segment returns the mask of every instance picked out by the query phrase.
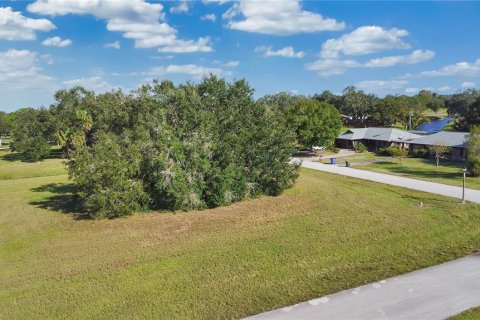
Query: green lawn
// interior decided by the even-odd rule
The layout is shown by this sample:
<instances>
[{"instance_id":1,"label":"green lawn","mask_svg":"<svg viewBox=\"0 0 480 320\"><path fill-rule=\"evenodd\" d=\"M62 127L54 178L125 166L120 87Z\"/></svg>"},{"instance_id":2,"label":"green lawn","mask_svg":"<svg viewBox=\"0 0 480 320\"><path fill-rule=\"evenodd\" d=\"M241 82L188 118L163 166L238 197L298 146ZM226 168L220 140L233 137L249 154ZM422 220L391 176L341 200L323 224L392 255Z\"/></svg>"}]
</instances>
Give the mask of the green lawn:
<instances>
[{"instance_id":1,"label":"green lawn","mask_svg":"<svg viewBox=\"0 0 480 320\"><path fill-rule=\"evenodd\" d=\"M28 162L22 161L23 157L17 153L13 153L8 150L0 150L0 180L17 179L19 178L32 177L53 176L61 174L65 174L65 170L62 164L63 160L59 158L48 159L41 162ZM57 156L56 150L53 150L53 154Z\"/></svg>"},{"instance_id":2,"label":"green lawn","mask_svg":"<svg viewBox=\"0 0 480 320\"><path fill-rule=\"evenodd\" d=\"M264 197L220 208L198 212L158 213L140 214L116 220L79 220L74 218L77 210L66 175L56 159L30 165L37 169L22 170L24 164L12 159L2 164L14 172L0 183L0 319L142 319L220 319L239 318L443 262L480 250L480 206L471 204L460 206L456 200L410 190L304 169L296 186L280 197ZM39 173L54 162L60 175L38 177Z\"/></svg>"},{"instance_id":3,"label":"green lawn","mask_svg":"<svg viewBox=\"0 0 480 320\"><path fill-rule=\"evenodd\" d=\"M368 170L373 171L414 178L436 182L458 186L462 186L463 182L462 167L463 169L466 163L445 160L441 160L438 171L437 171L434 159L406 158L401 162L397 159L381 162L372 163L356 167L358 169ZM480 189L480 178L467 177L466 184L468 188ZM373 156L379 160L383 157Z\"/></svg>"},{"instance_id":4,"label":"green lawn","mask_svg":"<svg viewBox=\"0 0 480 320\"><path fill-rule=\"evenodd\" d=\"M449 320L476 320L480 319L480 307L478 308L473 308L462 313L456 316L449 318Z\"/></svg>"}]
</instances>

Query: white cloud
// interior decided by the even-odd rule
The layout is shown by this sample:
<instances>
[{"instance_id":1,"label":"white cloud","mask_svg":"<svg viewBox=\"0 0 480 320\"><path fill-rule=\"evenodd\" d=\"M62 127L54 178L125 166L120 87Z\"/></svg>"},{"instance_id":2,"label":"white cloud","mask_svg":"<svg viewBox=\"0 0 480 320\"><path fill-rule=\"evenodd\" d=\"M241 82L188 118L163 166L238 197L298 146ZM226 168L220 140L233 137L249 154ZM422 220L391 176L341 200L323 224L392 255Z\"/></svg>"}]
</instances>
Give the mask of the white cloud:
<instances>
[{"instance_id":1,"label":"white cloud","mask_svg":"<svg viewBox=\"0 0 480 320\"><path fill-rule=\"evenodd\" d=\"M228 2L233 1L231 0L203 0L203 3L207 4L214 3L221 5Z\"/></svg>"},{"instance_id":2,"label":"white cloud","mask_svg":"<svg viewBox=\"0 0 480 320\"><path fill-rule=\"evenodd\" d=\"M398 64L416 64L425 61L434 57L435 53L429 50L414 50L410 55L393 56L371 59L365 63L361 63L355 60L347 59L333 59L327 58L325 59L321 58L314 62L305 65L306 69L312 71L317 71L321 76L328 77L328 76L344 74L348 69L357 68L368 68L391 67ZM407 76L402 78L408 78Z\"/></svg>"},{"instance_id":3,"label":"white cloud","mask_svg":"<svg viewBox=\"0 0 480 320\"><path fill-rule=\"evenodd\" d=\"M257 33L284 36L299 33L309 33L325 31L335 31L345 29L345 23L337 21L331 18L325 18L320 14L308 11L302 10L299 0L288 0L276 1L268 0L264 1L246 0L240 0L224 13L222 17L228 20L227 26L231 29ZM235 20L240 15L244 20Z\"/></svg>"},{"instance_id":4,"label":"white cloud","mask_svg":"<svg viewBox=\"0 0 480 320\"><path fill-rule=\"evenodd\" d=\"M356 84L357 87L363 90L369 91L382 92L397 90L402 88L409 83L405 80L370 80L368 81L362 81Z\"/></svg>"},{"instance_id":5,"label":"white cloud","mask_svg":"<svg viewBox=\"0 0 480 320\"><path fill-rule=\"evenodd\" d=\"M339 75L345 73L348 69L361 67L361 64L356 61L352 60L327 59L326 59L319 59L319 60L305 65L306 69L312 71L317 71L320 76L326 77L334 75Z\"/></svg>"},{"instance_id":6,"label":"white cloud","mask_svg":"<svg viewBox=\"0 0 480 320\"><path fill-rule=\"evenodd\" d=\"M362 55L394 49L407 49L411 47L400 38L408 36L408 31L401 29L394 28L386 30L378 26L364 26L358 28L350 33L344 35L337 39L330 39L323 43L321 53L320 52L322 58L334 59L338 58L340 53L347 55Z\"/></svg>"},{"instance_id":7,"label":"white cloud","mask_svg":"<svg viewBox=\"0 0 480 320\"><path fill-rule=\"evenodd\" d=\"M158 49L159 52L168 53L178 53L201 52L209 52L213 51L210 45L210 37L200 37L197 41L189 40L175 40L172 44L163 46ZM153 41L155 39L150 39Z\"/></svg>"},{"instance_id":8,"label":"white cloud","mask_svg":"<svg viewBox=\"0 0 480 320\"><path fill-rule=\"evenodd\" d=\"M476 83L472 82L463 82L461 85L462 88L474 88L476 87Z\"/></svg>"},{"instance_id":9,"label":"white cloud","mask_svg":"<svg viewBox=\"0 0 480 320\"><path fill-rule=\"evenodd\" d=\"M117 49L117 50L121 48L120 42L118 41L113 41L115 42L107 43L104 45L104 48L108 48Z\"/></svg>"},{"instance_id":10,"label":"white cloud","mask_svg":"<svg viewBox=\"0 0 480 320\"><path fill-rule=\"evenodd\" d=\"M42 45L47 46L66 47L72 44L72 41L69 39L61 39L60 37L56 36L55 37L51 37L46 39L42 42Z\"/></svg>"},{"instance_id":11,"label":"white cloud","mask_svg":"<svg viewBox=\"0 0 480 320\"><path fill-rule=\"evenodd\" d=\"M405 88L404 92L407 94L417 94L420 90L419 88L411 87L409 88Z\"/></svg>"},{"instance_id":12,"label":"white cloud","mask_svg":"<svg viewBox=\"0 0 480 320\"><path fill-rule=\"evenodd\" d=\"M46 75L42 74L42 70L38 63L37 54L34 52L27 50L19 50L11 49L0 53L0 92L10 92L18 90L23 92L27 90L37 90L42 91L50 89L53 78Z\"/></svg>"},{"instance_id":13,"label":"white cloud","mask_svg":"<svg viewBox=\"0 0 480 320\"><path fill-rule=\"evenodd\" d=\"M383 67L390 67L399 64L415 64L431 59L435 56L434 52L430 50L416 50L411 53L412 54L406 55L391 56L379 58L369 60L364 66L372 68Z\"/></svg>"},{"instance_id":14,"label":"white cloud","mask_svg":"<svg viewBox=\"0 0 480 320\"><path fill-rule=\"evenodd\" d=\"M149 57L152 59L161 60L169 60L174 58L174 56L173 55L169 55L167 56L153 56Z\"/></svg>"},{"instance_id":15,"label":"white cloud","mask_svg":"<svg viewBox=\"0 0 480 320\"><path fill-rule=\"evenodd\" d=\"M452 90L451 87L447 86L441 86L443 87L439 87L438 90L440 92L448 92Z\"/></svg>"},{"instance_id":16,"label":"white cloud","mask_svg":"<svg viewBox=\"0 0 480 320\"><path fill-rule=\"evenodd\" d=\"M103 92L110 91L116 88L106 81L100 76L93 76L91 77L79 78L68 80L62 82L63 86L65 86L69 88L77 86L81 86L87 89L92 90L98 92Z\"/></svg>"},{"instance_id":17,"label":"white cloud","mask_svg":"<svg viewBox=\"0 0 480 320\"><path fill-rule=\"evenodd\" d=\"M185 13L189 11L189 6L187 1L180 1L178 5L170 8L170 12L175 13Z\"/></svg>"},{"instance_id":18,"label":"white cloud","mask_svg":"<svg viewBox=\"0 0 480 320\"><path fill-rule=\"evenodd\" d=\"M52 65L54 62L54 61L51 55L49 54L43 54L39 56L40 60L44 62L48 65Z\"/></svg>"},{"instance_id":19,"label":"white cloud","mask_svg":"<svg viewBox=\"0 0 480 320\"><path fill-rule=\"evenodd\" d=\"M0 39L11 40L35 40L37 31L47 32L56 28L52 22L46 19L34 19L23 16L21 12L12 11L12 7L0 7Z\"/></svg>"},{"instance_id":20,"label":"white cloud","mask_svg":"<svg viewBox=\"0 0 480 320\"><path fill-rule=\"evenodd\" d=\"M209 21L214 22L216 21L216 15L212 13L213 14L207 14L202 16L201 19L201 20L205 21Z\"/></svg>"},{"instance_id":21,"label":"white cloud","mask_svg":"<svg viewBox=\"0 0 480 320\"><path fill-rule=\"evenodd\" d=\"M267 46L263 46L255 48L255 52L263 52L264 57L272 57L276 56L290 58L302 58L305 56L305 52L301 51L296 52L293 47L289 46L281 49L276 50L272 50L271 46L265 47Z\"/></svg>"},{"instance_id":22,"label":"white cloud","mask_svg":"<svg viewBox=\"0 0 480 320\"><path fill-rule=\"evenodd\" d=\"M225 67L235 67L239 66L240 62L238 61L230 61L222 65Z\"/></svg>"},{"instance_id":23,"label":"white cloud","mask_svg":"<svg viewBox=\"0 0 480 320\"><path fill-rule=\"evenodd\" d=\"M163 11L163 5L159 3L149 3L142 0L117 1L107 0L73 1L55 0L39 0L27 6L27 10L34 13L54 16L71 14L84 15L93 15L98 19L107 20L107 27L108 31L121 32L126 39L133 39L137 48L145 48L158 47L163 52L210 52L212 50L209 38L200 38L197 40L183 40L178 38L176 29L168 25L165 21L165 14Z\"/></svg>"},{"instance_id":24,"label":"white cloud","mask_svg":"<svg viewBox=\"0 0 480 320\"><path fill-rule=\"evenodd\" d=\"M480 59L475 60L477 61L471 63L469 62L459 62L454 64L448 65L436 70L426 71L421 72L418 76L425 77L451 76L476 76L480 75ZM411 75L406 75L406 77L413 76Z\"/></svg>"},{"instance_id":25,"label":"white cloud","mask_svg":"<svg viewBox=\"0 0 480 320\"><path fill-rule=\"evenodd\" d=\"M205 75L212 73L220 76L225 75L230 75L231 73L220 68L216 68L206 67L198 65L192 64L188 64L184 65L169 65L165 67L164 66L152 68L145 74L151 76L162 76L166 74L182 74L192 76L192 78L198 79Z\"/></svg>"}]
</instances>

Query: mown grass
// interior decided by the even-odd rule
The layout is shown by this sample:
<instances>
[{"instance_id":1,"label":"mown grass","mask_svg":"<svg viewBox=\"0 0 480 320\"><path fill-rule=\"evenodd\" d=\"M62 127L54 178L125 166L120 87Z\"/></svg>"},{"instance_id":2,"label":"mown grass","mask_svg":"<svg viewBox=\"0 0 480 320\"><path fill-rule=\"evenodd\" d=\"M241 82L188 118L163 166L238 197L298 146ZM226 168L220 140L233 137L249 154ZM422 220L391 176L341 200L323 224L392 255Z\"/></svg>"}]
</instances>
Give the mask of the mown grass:
<instances>
[{"instance_id":1,"label":"mown grass","mask_svg":"<svg viewBox=\"0 0 480 320\"><path fill-rule=\"evenodd\" d=\"M36 177L36 171L29 174L34 177L0 180L0 319L142 319L226 319L243 317L450 260L480 250L480 206L469 204L462 206L452 199L310 170L303 170L296 186L278 197L263 197L225 207L196 212L160 213L137 214L127 218L112 220L74 220L77 210L70 194L71 188L66 175ZM49 166L47 161L37 166Z\"/></svg>"},{"instance_id":2,"label":"mown grass","mask_svg":"<svg viewBox=\"0 0 480 320\"><path fill-rule=\"evenodd\" d=\"M473 308L468 310L453 317L449 318L449 320L479 320L480 318L480 307L476 308Z\"/></svg>"},{"instance_id":3,"label":"mown grass","mask_svg":"<svg viewBox=\"0 0 480 320\"><path fill-rule=\"evenodd\" d=\"M366 165L359 166L356 168L361 169L390 174L414 178L441 183L458 186L462 186L463 182L463 177L462 170L465 166L465 162L460 162L445 160L440 160L440 165L437 172L435 161L434 159L410 158L405 158L400 162L398 159L382 162L371 163ZM480 178L468 177L466 179L466 187L474 189L480 189Z\"/></svg>"},{"instance_id":4,"label":"mown grass","mask_svg":"<svg viewBox=\"0 0 480 320\"><path fill-rule=\"evenodd\" d=\"M57 149L52 149L52 158L39 162L29 162L20 154L11 152L8 150L0 150L0 180L17 179L19 178L34 177L53 176L66 173L63 164Z\"/></svg>"}]
</instances>

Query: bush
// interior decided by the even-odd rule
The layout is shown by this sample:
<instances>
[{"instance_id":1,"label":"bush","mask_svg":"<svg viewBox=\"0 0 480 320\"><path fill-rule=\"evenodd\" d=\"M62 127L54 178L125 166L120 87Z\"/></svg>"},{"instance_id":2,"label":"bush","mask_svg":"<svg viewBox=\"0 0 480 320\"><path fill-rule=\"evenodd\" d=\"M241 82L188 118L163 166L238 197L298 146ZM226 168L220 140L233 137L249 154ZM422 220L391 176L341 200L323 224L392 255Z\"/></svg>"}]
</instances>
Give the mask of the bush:
<instances>
[{"instance_id":1,"label":"bush","mask_svg":"<svg viewBox=\"0 0 480 320\"><path fill-rule=\"evenodd\" d=\"M100 133L96 136L96 140L91 148L84 146L78 146L72 153L73 157L69 164L69 174L76 184L79 196L83 199L84 206L91 215L97 218L109 218L127 215L134 211L138 211L147 200L139 174L141 157L137 146L131 145L112 134Z\"/></svg>"},{"instance_id":2,"label":"bush","mask_svg":"<svg viewBox=\"0 0 480 320\"><path fill-rule=\"evenodd\" d=\"M383 150L385 150L385 154L389 156L396 156L397 154L398 148L396 147L388 147Z\"/></svg>"},{"instance_id":3,"label":"bush","mask_svg":"<svg viewBox=\"0 0 480 320\"><path fill-rule=\"evenodd\" d=\"M388 155L387 152L386 148L378 148L376 151L377 154L380 155Z\"/></svg>"},{"instance_id":4,"label":"bush","mask_svg":"<svg viewBox=\"0 0 480 320\"><path fill-rule=\"evenodd\" d=\"M427 158L429 155L429 150L426 148L422 148L420 149L413 149L411 152L411 156L415 158Z\"/></svg>"},{"instance_id":5,"label":"bush","mask_svg":"<svg viewBox=\"0 0 480 320\"><path fill-rule=\"evenodd\" d=\"M47 140L44 137L40 136L31 138L26 142L25 148L23 151L27 159L31 161L39 161L46 158L50 155L51 147Z\"/></svg>"},{"instance_id":6,"label":"bush","mask_svg":"<svg viewBox=\"0 0 480 320\"><path fill-rule=\"evenodd\" d=\"M470 176L476 177L480 176L480 125L474 125L470 130L470 137L468 142L467 159L467 170Z\"/></svg>"},{"instance_id":7,"label":"bush","mask_svg":"<svg viewBox=\"0 0 480 320\"><path fill-rule=\"evenodd\" d=\"M337 147L333 146L328 148L330 151L335 153L339 153L341 149Z\"/></svg>"},{"instance_id":8,"label":"bush","mask_svg":"<svg viewBox=\"0 0 480 320\"><path fill-rule=\"evenodd\" d=\"M356 148L356 152L361 153L362 153L368 150L368 148L362 143L358 143L357 147Z\"/></svg>"},{"instance_id":9,"label":"bush","mask_svg":"<svg viewBox=\"0 0 480 320\"><path fill-rule=\"evenodd\" d=\"M15 121L13 127L11 150L21 153L24 153L26 159L32 161L38 161L49 156L50 152L50 145L48 139L51 135L51 122L48 110L42 109L24 108L15 112Z\"/></svg>"},{"instance_id":10,"label":"bush","mask_svg":"<svg viewBox=\"0 0 480 320\"><path fill-rule=\"evenodd\" d=\"M480 175L480 156L476 156L472 157L468 157L466 165L468 174L473 177L479 177Z\"/></svg>"}]
</instances>

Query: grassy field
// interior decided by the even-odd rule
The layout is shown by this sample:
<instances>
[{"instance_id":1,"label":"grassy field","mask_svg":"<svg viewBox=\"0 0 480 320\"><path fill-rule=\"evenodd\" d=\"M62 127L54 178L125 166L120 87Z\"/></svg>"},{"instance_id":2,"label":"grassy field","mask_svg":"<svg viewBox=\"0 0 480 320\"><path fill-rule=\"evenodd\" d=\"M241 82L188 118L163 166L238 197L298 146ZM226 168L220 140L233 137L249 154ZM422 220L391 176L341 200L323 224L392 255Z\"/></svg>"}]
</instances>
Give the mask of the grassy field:
<instances>
[{"instance_id":1,"label":"grassy field","mask_svg":"<svg viewBox=\"0 0 480 320\"><path fill-rule=\"evenodd\" d=\"M398 159L389 160L384 162L377 162L355 167L358 169L368 170L378 172L414 178L436 182L458 186L462 186L463 182L462 168L465 166L465 162L458 162L446 160L441 160L438 171L437 171L434 159L410 158L404 158L400 164ZM480 189L480 178L467 177L466 182L467 188ZM372 159L382 159L382 157L374 156Z\"/></svg>"},{"instance_id":2,"label":"grassy field","mask_svg":"<svg viewBox=\"0 0 480 320\"><path fill-rule=\"evenodd\" d=\"M480 319L480 307L478 308L474 308L466 311L456 316L449 318L449 320L476 320Z\"/></svg>"},{"instance_id":3,"label":"grassy field","mask_svg":"<svg viewBox=\"0 0 480 320\"><path fill-rule=\"evenodd\" d=\"M296 186L278 197L263 197L225 207L197 212L159 213L139 214L117 220L75 220L76 206L70 193L71 187L57 159L48 160L42 163L24 163L10 159L0 159L2 174L6 169L11 174L0 177L0 319L152 319L226 319L243 317L439 263L480 250L480 207L472 204L460 206L452 199L315 171L303 170ZM50 166L55 167L59 175L52 175ZM47 176L38 176L40 172L48 172Z\"/></svg>"}]
</instances>

